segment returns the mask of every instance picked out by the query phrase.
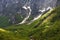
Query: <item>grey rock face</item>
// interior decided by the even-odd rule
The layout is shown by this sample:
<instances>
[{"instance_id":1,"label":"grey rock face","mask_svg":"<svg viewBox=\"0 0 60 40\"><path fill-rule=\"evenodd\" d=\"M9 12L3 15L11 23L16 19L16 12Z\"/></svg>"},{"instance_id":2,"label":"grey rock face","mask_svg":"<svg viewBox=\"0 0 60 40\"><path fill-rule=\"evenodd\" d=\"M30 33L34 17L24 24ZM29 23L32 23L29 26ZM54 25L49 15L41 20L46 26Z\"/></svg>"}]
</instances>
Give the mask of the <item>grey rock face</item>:
<instances>
[{"instance_id":1,"label":"grey rock face","mask_svg":"<svg viewBox=\"0 0 60 40\"><path fill-rule=\"evenodd\" d=\"M12 20L12 22L14 21L15 22L16 21L15 15L19 14L21 16L24 18L27 16L27 14L29 14L29 11L24 9L24 8L22 8L25 5L26 5L25 7L30 6L30 7L32 11L31 11L31 14L30 17L34 18L34 17L37 17L38 15L41 14L41 12L38 12L39 10L42 10L43 8L47 9L48 7L52 7L52 8L56 6L56 2L58 6L60 4L60 1L57 2L57 0L0 0L0 14L5 15L5 16L8 16L10 20ZM28 12L28 13L27 13Z\"/></svg>"},{"instance_id":2,"label":"grey rock face","mask_svg":"<svg viewBox=\"0 0 60 40\"><path fill-rule=\"evenodd\" d=\"M58 0L56 4L56 6L60 6L60 0Z\"/></svg>"}]
</instances>

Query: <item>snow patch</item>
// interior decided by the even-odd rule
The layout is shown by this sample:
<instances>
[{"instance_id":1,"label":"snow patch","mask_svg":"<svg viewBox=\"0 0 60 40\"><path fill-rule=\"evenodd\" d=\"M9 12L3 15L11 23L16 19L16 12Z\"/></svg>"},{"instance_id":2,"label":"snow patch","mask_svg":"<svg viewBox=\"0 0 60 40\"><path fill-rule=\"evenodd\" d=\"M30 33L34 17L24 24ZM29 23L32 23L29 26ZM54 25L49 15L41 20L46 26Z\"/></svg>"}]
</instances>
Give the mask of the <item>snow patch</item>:
<instances>
[{"instance_id":1,"label":"snow patch","mask_svg":"<svg viewBox=\"0 0 60 40\"><path fill-rule=\"evenodd\" d=\"M29 13L27 17L25 18L24 19L21 23L18 24L22 24L25 23L28 18L29 18L31 14L31 10L30 6L25 7L27 6L23 6L24 9L28 11L29 8Z\"/></svg>"},{"instance_id":2,"label":"snow patch","mask_svg":"<svg viewBox=\"0 0 60 40\"><path fill-rule=\"evenodd\" d=\"M46 8L48 9L43 8L45 9L39 10L39 12L43 12L32 20L31 21L31 22L27 24L30 24L34 21L40 18L43 13L44 12L52 9L51 7Z\"/></svg>"}]
</instances>

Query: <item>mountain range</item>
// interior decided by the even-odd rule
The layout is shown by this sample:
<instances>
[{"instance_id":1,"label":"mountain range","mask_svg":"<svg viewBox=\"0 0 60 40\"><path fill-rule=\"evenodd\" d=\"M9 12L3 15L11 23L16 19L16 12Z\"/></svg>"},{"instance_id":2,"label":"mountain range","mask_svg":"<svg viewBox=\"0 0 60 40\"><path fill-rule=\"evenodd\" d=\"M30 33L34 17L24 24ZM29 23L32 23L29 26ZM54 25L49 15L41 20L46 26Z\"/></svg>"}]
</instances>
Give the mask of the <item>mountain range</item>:
<instances>
[{"instance_id":1,"label":"mountain range","mask_svg":"<svg viewBox=\"0 0 60 40\"><path fill-rule=\"evenodd\" d=\"M35 19L40 15L43 13L42 11L45 10L44 13L46 10L47 12L47 8L49 10L51 8L55 8L53 7L59 6L60 2L59 0L0 0L0 17L4 16L5 17L6 17L9 24L19 24L28 23L34 19ZM41 11L39 11L40 9ZM1 19L3 19L2 17ZM8 18L7 19L7 17L8 17Z\"/></svg>"}]
</instances>

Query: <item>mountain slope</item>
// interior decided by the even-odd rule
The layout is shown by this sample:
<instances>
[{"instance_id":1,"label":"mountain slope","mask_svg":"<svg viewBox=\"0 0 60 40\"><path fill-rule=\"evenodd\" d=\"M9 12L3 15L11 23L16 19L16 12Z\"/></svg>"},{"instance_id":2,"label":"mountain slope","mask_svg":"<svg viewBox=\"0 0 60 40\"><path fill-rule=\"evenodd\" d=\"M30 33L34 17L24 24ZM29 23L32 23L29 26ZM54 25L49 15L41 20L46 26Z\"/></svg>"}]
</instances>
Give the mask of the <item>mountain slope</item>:
<instances>
[{"instance_id":1,"label":"mountain slope","mask_svg":"<svg viewBox=\"0 0 60 40\"><path fill-rule=\"evenodd\" d=\"M32 40L30 39L37 40L60 40L60 7L58 7L54 9L49 11L43 15L37 20L30 24L26 24L18 25L13 25L6 28L5 29L5 30L0 28L0 40ZM2 37L2 35L3 35L3 36Z\"/></svg>"},{"instance_id":2,"label":"mountain slope","mask_svg":"<svg viewBox=\"0 0 60 40\"><path fill-rule=\"evenodd\" d=\"M12 24L17 24L21 22L24 22L22 20L24 20L25 19L26 20L26 18L29 18L29 19L27 19L27 23L34 19L34 18L37 17L39 14L41 14L41 11L38 10L43 10L43 9L47 9L48 7L51 7L51 8L55 7L57 4L56 2L57 2L57 0L0 0L0 16L5 16L8 17L6 20L8 20L8 23L10 23L12 25ZM4 24L3 25L1 24L0 26L3 26L4 25L5 26ZM6 26L10 24L7 24ZM2 20L0 20L1 22ZM59 4L59 3L58 3ZM30 8L29 7L30 7Z\"/></svg>"},{"instance_id":3,"label":"mountain slope","mask_svg":"<svg viewBox=\"0 0 60 40\"><path fill-rule=\"evenodd\" d=\"M52 14L44 20L43 21L35 31L36 32L32 31L33 32L32 39L39 40L60 40L60 7L57 8L53 11L51 12ZM36 34L37 34L37 35L36 36Z\"/></svg>"}]
</instances>

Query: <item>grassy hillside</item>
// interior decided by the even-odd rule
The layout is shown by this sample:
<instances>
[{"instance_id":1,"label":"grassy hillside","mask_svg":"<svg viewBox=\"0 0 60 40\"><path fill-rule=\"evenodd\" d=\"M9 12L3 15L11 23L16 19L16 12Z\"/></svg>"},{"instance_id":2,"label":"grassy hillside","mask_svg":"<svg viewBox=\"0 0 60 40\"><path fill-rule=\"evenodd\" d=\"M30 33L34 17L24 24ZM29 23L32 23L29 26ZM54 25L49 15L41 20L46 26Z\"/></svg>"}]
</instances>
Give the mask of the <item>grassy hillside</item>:
<instances>
[{"instance_id":1,"label":"grassy hillside","mask_svg":"<svg viewBox=\"0 0 60 40\"><path fill-rule=\"evenodd\" d=\"M8 14L8 16L4 15L0 15L0 26L1 28L9 26L15 24L19 23L25 18L20 16L22 15L18 14L15 14L15 19L14 17L15 21L12 19L12 16L11 18ZM14 21L14 23L12 22Z\"/></svg>"},{"instance_id":2,"label":"grassy hillside","mask_svg":"<svg viewBox=\"0 0 60 40\"><path fill-rule=\"evenodd\" d=\"M56 8L51 10L40 17L39 19L28 25L28 24L17 25L13 25L3 29L1 27L0 30L0 40L32 40L30 39L37 40L60 40L60 7L58 7Z\"/></svg>"},{"instance_id":3,"label":"grassy hillside","mask_svg":"<svg viewBox=\"0 0 60 40\"><path fill-rule=\"evenodd\" d=\"M50 13L50 15L45 20L43 20L43 22L33 31L32 32L34 32L32 36L33 36L33 39L35 39L35 40L60 40L60 7L57 8ZM35 31L35 32L34 31ZM36 35L37 34L37 35Z\"/></svg>"}]
</instances>

